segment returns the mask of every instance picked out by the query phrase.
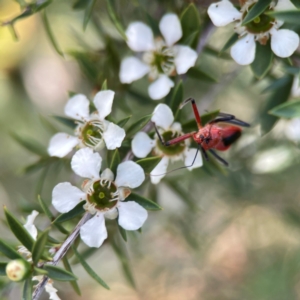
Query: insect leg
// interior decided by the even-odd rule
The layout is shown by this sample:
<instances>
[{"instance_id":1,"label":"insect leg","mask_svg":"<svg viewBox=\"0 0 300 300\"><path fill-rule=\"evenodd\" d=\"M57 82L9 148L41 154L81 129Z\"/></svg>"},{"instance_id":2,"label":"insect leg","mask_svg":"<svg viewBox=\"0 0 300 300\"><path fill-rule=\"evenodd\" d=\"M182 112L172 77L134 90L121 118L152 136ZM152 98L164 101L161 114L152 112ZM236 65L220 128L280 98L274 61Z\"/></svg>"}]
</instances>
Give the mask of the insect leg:
<instances>
[{"instance_id":1,"label":"insect leg","mask_svg":"<svg viewBox=\"0 0 300 300\"><path fill-rule=\"evenodd\" d=\"M200 144L198 144L204 157L206 161L209 161L209 158L205 149L203 147L202 148Z\"/></svg>"},{"instance_id":2,"label":"insect leg","mask_svg":"<svg viewBox=\"0 0 300 300\"><path fill-rule=\"evenodd\" d=\"M235 116L230 114L220 112L219 114L222 118L217 119L216 119L212 121L224 122L240 126L245 127L250 127L250 124L247 123L241 120L235 118ZM228 118L226 121L222 120L224 121L220 121L218 120L222 119L224 118Z\"/></svg>"},{"instance_id":3,"label":"insect leg","mask_svg":"<svg viewBox=\"0 0 300 300\"><path fill-rule=\"evenodd\" d=\"M195 118L198 128L199 129L201 129L202 128L200 114L199 116L199 112L194 99L193 98L189 98L183 102L180 107L180 109L187 103L191 101L194 114Z\"/></svg>"},{"instance_id":4,"label":"insect leg","mask_svg":"<svg viewBox=\"0 0 300 300\"><path fill-rule=\"evenodd\" d=\"M210 149L209 148L210 153L218 160L226 166L227 166L229 165L227 161L220 157L214 150Z\"/></svg>"},{"instance_id":5,"label":"insect leg","mask_svg":"<svg viewBox=\"0 0 300 300\"><path fill-rule=\"evenodd\" d=\"M164 146L169 146L178 143L182 142L182 141L192 137L194 133L195 132L185 134L173 139L169 141L164 141L157 128L155 124L154 125L154 126L156 133L157 134L160 141Z\"/></svg>"}]
</instances>

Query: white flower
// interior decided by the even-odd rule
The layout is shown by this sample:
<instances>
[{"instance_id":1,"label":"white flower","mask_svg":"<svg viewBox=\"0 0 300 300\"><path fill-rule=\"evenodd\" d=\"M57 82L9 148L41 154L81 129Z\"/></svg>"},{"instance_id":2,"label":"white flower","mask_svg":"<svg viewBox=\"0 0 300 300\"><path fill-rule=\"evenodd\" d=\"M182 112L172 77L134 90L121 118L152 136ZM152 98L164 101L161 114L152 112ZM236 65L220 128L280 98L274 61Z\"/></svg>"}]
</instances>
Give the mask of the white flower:
<instances>
[{"instance_id":1,"label":"white flower","mask_svg":"<svg viewBox=\"0 0 300 300\"><path fill-rule=\"evenodd\" d=\"M134 22L130 24L126 31L127 43L131 50L138 52L142 52L141 59L132 56L124 59L121 64L119 77L122 83L131 83L143 77L144 75L149 74L149 79L154 82L150 84L148 91L151 98L157 100L166 96L174 85L173 81L168 77L177 74L183 74L187 72L189 68L195 65L198 55L192 48L182 45L174 45L182 36L182 31L180 21L177 15L169 13L163 16L159 24L160 31L164 39L154 39L151 28L141 22Z\"/></svg>"},{"instance_id":2,"label":"white flower","mask_svg":"<svg viewBox=\"0 0 300 300\"><path fill-rule=\"evenodd\" d=\"M231 49L231 56L239 65L247 65L252 63L255 59L256 41L260 42L262 45L266 45L268 39L271 38L271 49L276 55L283 58L291 56L298 47L299 45L299 36L294 31L286 29L278 29L283 25L283 21L278 20L264 13L271 10L283 10L295 8L289 0L284 0L272 1L269 8L268 8L252 21L244 26L241 25L249 10L258 0L247 0L242 6L240 11L237 10L229 0L223 0L219 2L211 4L208 9L208 14L215 26L222 27L232 22L236 22L235 31L240 35L240 39L235 43Z\"/></svg>"},{"instance_id":3,"label":"white flower","mask_svg":"<svg viewBox=\"0 0 300 300\"><path fill-rule=\"evenodd\" d=\"M82 190L72 185L68 182L61 183L55 186L52 193L52 203L56 210L62 213L66 213L75 207L82 200L86 201L84 208L91 213L96 215L82 226L80 230L80 235L85 244L91 247L100 247L107 237L107 233L104 216L111 219L118 217L118 224L127 230L136 230L140 228L146 220L148 215L146 210L134 201L128 200L124 201L130 194L130 189L135 188L141 185L145 178L144 170L137 164L131 161L122 162L117 168L115 180L114 175L110 169L106 169L99 175L101 167L102 159L100 155L89 148L83 148L76 152L71 161L71 166L74 172L81 177L90 179L84 181Z\"/></svg>"},{"instance_id":4,"label":"white flower","mask_svg":"<svg viewBox=\"0 0 300 300\"><path fill-rule=\"evenodd\" d=\"M132 150L135 156L141 158L145 157L153 150L155 155L163 157L156 167L151 171L151 182L155 184L159 183L161 179L165 176L169 161L184 160L185 166L189 166L189 170L203 166L202 156L198 152L194 165L190 166L194 160L197 150L196 148L189 148L189 141L187 140L167 147L163 146L157 136L153 140L144 132L138 132L132 140ZM171 109L165 104L160 104L156 106L151 119L159 128L160 133L165 141L169 140L182 135L182 131L181 124L177 122L174 122L174 117Z\"/></svg>"},{"instance_id":5,"label":"white flower","mask_svg":"<svg viewBox=\"0 0 300 300\"><path fill-rule=\"evenodd\" d=\"M63 157L67 155L74 147L78 145L81 147L90 147L96 150L100 150L104 145L104 141L107 149L112 150L120 147L125 135L124 129L113 123L104 119L111 113L114 95L114 92L110 90L105 90L97 93L94 98L93 102L97 110L95 113L90 114L89 109L90 102L87 97L81 94L78 94L69 99L65 107L65 114L77 121L78 125L75 131L75 137L65 133L57 133L51 138L48 149L49 156Z\"/></svg>"},{"instance_id":6,"label":"white flower","mask_svg":"<svg viewBox=\"0 0 300 300\"><path fill-rule=\"evenodd\" d=\"M45 291L49 294L49 299L52 300L62 300L58 297L57 292L58 291L57 289L53 287L53 281L50 279L49 278L45 287ZM32 277L32 280L35 281L41 282L44 278L44 276L40 275Z\"/></svg>"}]
</instances>

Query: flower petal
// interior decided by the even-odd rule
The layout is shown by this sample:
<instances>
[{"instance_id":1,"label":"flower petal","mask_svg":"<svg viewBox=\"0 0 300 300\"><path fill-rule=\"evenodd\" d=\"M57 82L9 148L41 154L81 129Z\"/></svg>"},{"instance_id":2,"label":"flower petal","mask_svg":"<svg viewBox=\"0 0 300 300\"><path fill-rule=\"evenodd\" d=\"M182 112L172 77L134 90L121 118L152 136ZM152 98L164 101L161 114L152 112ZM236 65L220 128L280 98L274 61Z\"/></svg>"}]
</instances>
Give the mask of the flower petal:
<instances>
[{"instance_id":1,"label":"flower petal","mask_svg":"<svg viewBox=\"0 0 300 300\"><path fill-rule=\"evenodd\" d=\"M109 210L104 213L106 219L116 219L118 216L118 211L116 207L113 208Z\"/></svg>"},{"instance_id":2,"label":"flower petal","mask_svg":"<svg viewBox=\"0 0 300 300\"><path fill-rule=\"evenodd\" d=\"M50 140L48 148L48 152L50 156L60 157L61 158L67 155L78 143L78 138L65 133L56 133Z\"/></svg>"},{"instance_id":3,"label":"flower petal","mask_svg":"<svg viewBox=\"0 0 300 300\"><path fill-rule=\"evenodd\" d=\"M174 82L166 75L160 75L159 78L149 85L148 90L149 96L154 100L158 100L164 97L169 93L171 88L174 87Z\"/></svg>"},{"instance_id":4,"label":"flower petal","mask_svg":"<svg viewBox=\"0 0 300 300\"><path fill-rule=\"evenodd\" d=\"M274 6L274 10L278 11L283 10L295 10L295 6L290 2L292 1L286 0L278 0L278 1L275 7Z\"/></svg>"},{"instance_id":5,"label":"flower petal","mask_svg":"<svg viewBox=\"0 0 300 300\"><path fill-rule=\"evenodd\" d=\"M117 171L117 175L115 181L116 185L119 187L123 186L124 187L135 188L141 185L144 180L145 180L145 176L144 171L141 166L140 166L136 163L132 161L126 161L118 165Z\"/></svg>"},{"instance_id":6,"label":"flower petal","mask_svg":"<svg viewBox=\"0 0 300 300\"><path fill-rule=\"evenodd\" d=\"M240 19L242 15L233 5L230 1L226 0L221 1L216 3L212 3L209 7L207 12L211 20L215 26L220 27L225 26L230 23Z\"/></svg>"},{"instance_id":7,"label":"flower petal","mask_svg":"<svg viewBox=\"0 0 300 300\"><path fill-rule=\"evenodd\" d=\"M151 28L145 24L141 22L132 22L128 27L126 31L127 41L128 46L134 51L139 52L152 50L155 48L153 34Z\"/></svg>"},{"instance_id":8,"label":"flower petal","mask_svg":"<svg viewBox=\"0 0 300 300\"><path fill-rule=\"evenodd\" d=\"M187 166L190 171L195 168L198 168L203 166L203 162L201 152L199 152L196 148L190 148L185 151L185 166ZM197 153L197 157L195 159L196 154ZM197 152L198 151L198 154Z\"/></svg>"},{"instance_id":9,"label":"flower petal","mask_svg":"<svg viewBox=\"0 0 300 300\"><path fill-rule=\"evenodd\" d=\"M105 90L98 92L95 96L93 101L98 113L99 119L102 120L111 113L113 100L114 98L115 92L110 90Z\"/></svg>"},{"instance_id":10,"label":"flower petal","mask_svg":"<svg viewBox=\"0 0 300 300\"><path fill-rule=\"evenodd\" d=\"M121 83L127 83L129 84L141 78L145 75L150 72L150 67L137 58L135 57L128 57L124 59L123 59L121 63L119 76Z\"/></svg>"},{"instance_id":11,"label":"flower petal","mask_svg":"<svg viewBox=\"0 0 300 300\"><path fill-rule=\"evenodd\" d=\"M45 286L45 290L49 295L49 300L61 300L58 296L57 294L58 290L52 286L54 285L52 284L49 280Z\"/></svg>"},{"instance_id":12,"label":"flower petal","mask_svg":"<svg viewBox=\"0 0 300 300\"><path fill-rule=\"evenodd\" d=\"M37 237L37 229L35 225L34 224L35 219L39 213L39 212L36 211L34 209L31 214L27 216L27 220L25 224L23 225L24 227L27 231L32 237L35 241Z\"/></svg>"},{"instance_id":13,"label":"flower petal","mask_svg":"<svg viewBox=\"0 0 300 300\"><path fill-rule=\"evenodd\" d=\"M84 178L97 179L99 178L99 174L101 167L102 159L99 153L95 152L90 148L82 148L76 152L71 161L71 167L74 172L78 175Z\"/></svg>"},{"instance_id":14,"label":"flower petal","mask_svg":"<svg viewBox=\"0 0 300 300\"><path fill-rule=\"evenodd\" d=\"M52 192L52 204L56 210L62 213L64 213L68 212L72 209L81 201L86 199L86 194L76 187L71 185L69 182L63 182L65 183L60 183L54 187L53 191Z\"/></svg>"},{"instance_id":15,"label":"flower petal","mask_svg":"<svg viewBox=\"0 0 300 300\"><path fill-rule=\"evenodd\" d=\"M131 144L132 147L132 151L135 156L139 158L143 158L147 156L151 151L155 144L155 141L150 138L145 132L138 132L134 137Z\"/></svg>"},{"instance_id":16,"label":"flower petal","mask_svg":"<svg viewBox=\"0 0 300 300\"><path fill-rule=\"evenodd\" d=\"M295 32L291 30L285 29L275 30L275 29L271 31L272 36L271 37L271 48L274 53L278 56L283 58L291 56L298 47L299 45L299 37Z\"/></svg>"},{"instance_id":17,"label":"flower petal","mask_svg":"<svg viewBox=\"0 0 300 300\"><path fill-rule=\"evenodd\" d=\"M156 124L156 126L163 128L164 130L168 130L173 122L174 120L173 112L172 111L168 105L164 104L160 103L162 104L158 104L154 110L153 114L150 120Z\"/></svg>"},{"instance_id":18,"label":"flower petal","mask_svg":"<svg viewBox=\"0 0 300 300\"><path fill-rule=\"evenodd\" d=\"M151 172L150 174L151 178L151 182L154 184L158 184L161 180L166 174L165 175L169 162L169 158L165 156L162 159Z\"/></svg>"},{"instance_id":19,"label":"flower petal","mask_svg":"<svg viewBox=\"0 0 300 300\"><path fill-rule=\"evenodd\" d=\"M136 230L142 227L148 216L148 212L141 206L135 202L133 201L130 201L126 202L119 202L119 208L118 206L119 214L118 222L120 226L127 230Z\"/></svg>"},{"instance_id":20,"label":"flower petal","mask_svg":"<svg viewBox=\"0 0 300 300\"><path fill-rule=\"evenodd\" d=\"M97 213L94 217L86 222L80 229L80 236L84 243L90 247L94 247L99 248L107 237L107 232L105 224L105 221L103 213Z\"/></svg>"},{"instance_id":21,"label":"flower petal","mask_svg":"<svg viewBox=\"0 0 300 300\"><path fill-rule=\"evenodd\" d=\"M247 65L251 64L254 60L255 56L256 44L255 45L254 35L248 34L235 43L231 49L231 55L232 57L238 64L243 65Z\"/></svg>"},{"instance_id":22,"label":"flower petal","mask_svg":"<svg viewBox=\"0 0 300 300\"><path fill-rule=\"evenodd\" d=\"M182 36L182 30L180 21L177 15L169 13L163 16L159 24L159 27L162 34L164 38L166 43L169 47L175 44Z\"/></svg>"},{"instance_id":23,"label":"flower petal","mask_svg":"<svg viewBox=\"0 0 300 300\"><path fill-rule=\"evenodd\" d=\"M183 74L187 72L189 68L193 67L195 65L198 55L196 51L195 51L191 48L187 46L179 46L179 45L174 47L175 53L175 58L174 62L176 67L177 74Z\"/></svg>"},{"instance_id":24,"label":"flower petal","mask_svg":"<svg viewBox=\"0 0 300 300\"><path fill-rule=\"evenodd\" d=\"M104 140L106 144L106 148L110 150L113 150L121 146L126 134L125 135L125 130L117 125L111 122L107 125L107 126L105 131L104 131L102 135Z\"/></svg>"},{"instance_id":25,"label":"flower petal","mask_svg":"<svg viewBox=\"0 0 300 300\"><path fill-rule=\"evenodd\" d=\"M64 111L66 115L77 120L85 120L89 119L89 108L90 102L85 95L81 94L78 94L69 99L65 107Z\"/></svg>"},{"instance_id":26,"label":"flower petal","mask_svg":"<svg viewBox=\"0 0 300 300\"><path fill-rule=\"evenodd\" d=\"M113 181L114 179L114 175L112 171L110 169L106 168L101 174L100 178L103 179L110 180L108 181Z\"/></svg>"}]
</instances>

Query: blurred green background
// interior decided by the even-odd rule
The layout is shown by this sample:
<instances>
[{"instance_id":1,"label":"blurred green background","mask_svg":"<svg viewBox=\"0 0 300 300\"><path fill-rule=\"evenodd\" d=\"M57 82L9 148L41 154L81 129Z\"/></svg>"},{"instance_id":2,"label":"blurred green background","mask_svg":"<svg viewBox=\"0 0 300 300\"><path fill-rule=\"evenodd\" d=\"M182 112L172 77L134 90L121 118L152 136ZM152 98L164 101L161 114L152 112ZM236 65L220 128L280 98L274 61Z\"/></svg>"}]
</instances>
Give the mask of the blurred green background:
<instances>
[{"instance_id":1,"label":"blurred green background","mask_svg":"<svg viewBox=\"0 0 300 300\"><path fill-rule=\"evenodd\" d=\"M157 200L164 210L150 213L141 233L129 233L126 249L135 284L134 289L123 274L122 264L108 242L86 260L110 287L108 291L97 285L77 263L72 268L78 277L83 299L154 299L175 300L192 299L265 300L300 299L300 224L299 145L297 139L288 139L287 134L292 123L280 120L269 134L261 136L259 125L266 115L261 113L268 95L260 92L268 85L268 79L256 83L249 67L237 66L231 59L223 59L212 55L204 49L197 64L217 81L184 79L184 98L195 97L201 113L216 109L233 114L252 125L250 129L245 129L242 138L226 153L219 154L231 163L228 170L214 162L207 162L203 168L192 171L180 170L166 176L162 183L154 188L147 184L153 196L157 192ZM32 209L37 207L37 193L50 203L52 189L57 183L72 180L79 183L79 179L71 175L68 165L55 164L48 168L24 175L24 168L37 161L38 157L20 146L12 136L15 135L36 140L46 148L55 128L64 128L52 119L50 115L62 115L69 91L86 94L90 97L100 88L99 83L107 78L108 87L117 91L113 114L114 118L120 119L132 114L135 121L141 116L151 113L158 102L146 99L147 78L134 83L132 91L125 90L118 81L118 60L130 53L109 19L104 1L98 1L93 10L93 14L85 32L82 30L83 10L73 10L71 1L54 1L47 9L48 20L59 46L66 54L64 59L56 53L49 40L38 14L15 23L19 41L14 41L8 27L0 27L0 131L1 138L0 157L0 202L25 219ZM117 12L126 28L130 21L145 20L145 11L158 21L166 11L181 12L190 1L128 1L116 1ZM208 45L214 49L221 49L233 30L229 28L208 31ZM5 21L19 14L19 6L15 1L0 0L0 20ZM79 53L84 54L100 68L96 78L91 79L80 63ZM2 288L1 299L20 299L20 285L7 283ZM72 290L68 283L53 283L62 299L81 299ZM182 112L182 119L192 119L192 109L187 105ZM39 227L43 229L50 225L45 216L40 216L37 221ZM2 236L16 243L4 224L1 228ZM208 1L199 1L195 4L204 11ZM108 44L107 33L110 37L111 47L104 46ZM173 164L171 170L179 165Z\"/></svg>"}]
</instances>

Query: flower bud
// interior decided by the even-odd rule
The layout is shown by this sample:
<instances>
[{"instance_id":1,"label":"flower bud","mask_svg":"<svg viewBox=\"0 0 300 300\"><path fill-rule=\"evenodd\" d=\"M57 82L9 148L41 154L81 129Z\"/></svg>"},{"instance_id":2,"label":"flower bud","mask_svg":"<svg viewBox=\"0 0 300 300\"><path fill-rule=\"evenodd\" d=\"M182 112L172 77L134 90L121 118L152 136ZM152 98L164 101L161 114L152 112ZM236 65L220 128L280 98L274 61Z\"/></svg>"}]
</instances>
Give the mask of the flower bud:
<instances>
[{"instance_id":1,"label":"flower bud","mask_svg":"<svg viewBox=\"0 0 300 300\"><path fill-rule=\"evenodd\" d=\"M6 267L6 273L9 279L13 281L21 281L28 277L28 275L30 272L30 264L26 261L22 259L17 259L9 262Z\"/></svg>"}]
</instances>

